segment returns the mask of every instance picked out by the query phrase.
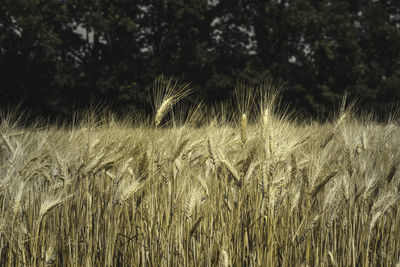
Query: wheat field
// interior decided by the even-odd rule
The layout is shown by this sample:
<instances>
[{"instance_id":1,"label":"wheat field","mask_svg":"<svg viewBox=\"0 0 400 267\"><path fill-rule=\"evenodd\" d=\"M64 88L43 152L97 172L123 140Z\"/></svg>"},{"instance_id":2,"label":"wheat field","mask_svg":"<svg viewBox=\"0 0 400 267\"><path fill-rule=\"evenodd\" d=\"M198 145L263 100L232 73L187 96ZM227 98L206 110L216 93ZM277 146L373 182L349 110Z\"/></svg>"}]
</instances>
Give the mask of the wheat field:
<instances>
[{"instance_id":1,"label":"wheat field","mask_svg":"<svg viewBox=\"0 0 400 267\"><path fill-rule=\"evenodd\" d=\"M398 173L400 132L397 120L389 118L386 123L377 123L366 117L357 117L353 112L354 106L343 103L334 120L324 123L308 122L290 115L281 108L273 83L264 83L252 90L249 86L240 86L236 93L237 112L229 112L223 107L205 112L197 106L183 116L173 107L189 93L188 88L163 78L155 83L154 118L148 119L131 118L123 120L88 115L87 119L73 125L55 126L40 124L24 128L14 116L4 115L0 127L0 266L400 266L400 222L399 205L400 177Z\"/></svg>"}]
</instances>

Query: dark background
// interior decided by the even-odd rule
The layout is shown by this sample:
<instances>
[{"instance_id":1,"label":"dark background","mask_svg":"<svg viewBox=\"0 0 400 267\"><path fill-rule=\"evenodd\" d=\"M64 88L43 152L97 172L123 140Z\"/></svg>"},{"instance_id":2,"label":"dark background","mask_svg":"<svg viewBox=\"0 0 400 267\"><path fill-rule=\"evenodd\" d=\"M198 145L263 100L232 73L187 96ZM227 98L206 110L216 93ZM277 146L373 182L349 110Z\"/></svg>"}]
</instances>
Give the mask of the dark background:
<instances>
[{"instance_id":1,"label":"dark background","mask_svg":"<svg viewBox=\"0 0 400 267\"><path fill-rule=\"evenodd\" d=\"M239 0L100 0L2 0L0 7L0 103L2 109L21 103L23 109L32 111L35 115L68 118L79 108L83 108L92 103L108 104L117 113L149 112L151 107L147 97L153 81L160 74L170 75L180 80L192 83L191 87L197 90L194 96L202 98L208 104L223 100L231 96L236 82L257 82L269 76L287 83L282 99L291 105L292 110L320 118L326 118L337 104L345 92L359 99L359 107L365 110L381 113L397 103L400 99L400 1L369 1L365 0L333 1L277 0L273 1Z\"/></svg>"}]
</instances>

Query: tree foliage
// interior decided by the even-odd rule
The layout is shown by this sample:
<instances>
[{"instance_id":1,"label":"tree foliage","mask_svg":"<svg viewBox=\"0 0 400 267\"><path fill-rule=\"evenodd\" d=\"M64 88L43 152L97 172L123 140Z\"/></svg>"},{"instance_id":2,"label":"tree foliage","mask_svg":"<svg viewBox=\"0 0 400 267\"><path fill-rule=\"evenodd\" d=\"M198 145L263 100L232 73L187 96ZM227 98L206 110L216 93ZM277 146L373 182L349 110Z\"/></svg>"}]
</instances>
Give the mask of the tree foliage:
<instances>
[{"instance_id":1,"label":"tree foliage","mask_svg":"<svg viewBox=\"0 0 400 267\"><path fill-rule=\"evenodd\" d=\"M129 112L148 109L147 92L155 77L161 74L171 75L179 79L191 82L191 86L198 90L198 95L209 101L222 100L231 95L237 81L256 81L270 75L287 83L283 98L296 109L325 117L345 92L360 98L363 105L378 111L400 100L400 3L396 1L356 0L348 1L273 0L265 1L233 0L147 0L78 0L30 0L4 0L0 8L0 103L5 106L21 101L26 108L47 115L71 115L77 106L84 106L93 101L111 104L116 111Z\"/></svg>"}]
</instances>

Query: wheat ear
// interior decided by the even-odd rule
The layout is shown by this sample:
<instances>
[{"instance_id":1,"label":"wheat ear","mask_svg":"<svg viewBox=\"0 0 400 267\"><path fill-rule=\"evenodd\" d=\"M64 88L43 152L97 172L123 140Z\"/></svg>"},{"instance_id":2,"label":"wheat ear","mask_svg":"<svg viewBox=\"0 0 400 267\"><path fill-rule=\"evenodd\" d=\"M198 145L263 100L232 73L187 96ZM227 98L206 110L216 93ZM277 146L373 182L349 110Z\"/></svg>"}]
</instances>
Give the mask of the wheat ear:
<instances>
[{"instance_id":1,"label":"wheat ear","mask_svg":"<svg viewBox=\"0 0 400 267\"><path fill-rule=\"evenodd\" d=\"M20 208L20 205L23 193L23 190L25 186L25 183L23 182L21 182L19 186L18 190L14 199L13 211L14 219L17 214Z\"/></svg>"},{"instance_id":2,"label":"wheat ear","mask_svg":"<svg viewBox=\"0 0 400 267\"><path fill-rule=\"evenodd\" d=\"M162 119L170 108L172 107L173 103L173 98L171 97L166 99L165 99L159 109L157 110L155 118L155 126L158 127L161 122Z\"/></svg>"},{"instance_id":3,"label":"wheat ear","mask_svg":"<svg viewBox=\"0 0 400 267\"><path fill-rule=\"evenodd\" d=\"M310 192L310 195L312 198L316 196L324 187L329 181L337 175L337 171L333 171L333 172L324 178L322 180L319 184L315 185Z\"/></svg>"},{"instance_id":4,"label":"wheat ear","mask_svg":"<svg viewBox=\"0 0 400 267\"><path fill-rule=\"evenodd\" d=\"M245 113L243 113L241 119L240 131L242 144L244 145L246 143L247 139L247 118Z\"/></svg>"}]
</instances>

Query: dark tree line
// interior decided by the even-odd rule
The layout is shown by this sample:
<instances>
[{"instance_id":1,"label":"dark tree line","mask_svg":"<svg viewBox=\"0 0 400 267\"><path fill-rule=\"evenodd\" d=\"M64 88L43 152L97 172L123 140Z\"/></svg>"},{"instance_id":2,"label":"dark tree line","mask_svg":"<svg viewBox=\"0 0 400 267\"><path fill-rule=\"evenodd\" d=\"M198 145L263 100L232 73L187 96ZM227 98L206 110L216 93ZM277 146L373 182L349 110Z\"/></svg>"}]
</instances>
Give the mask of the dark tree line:
<instances>
[{"instance_id":1,"label":"dark tree line","mask_svg":"<svg viewBox=\"0 0 400 267\"><path fill-rule=\"evenodd\" d=\"M189 81L199 96L210 102L226 99L238 81L256 82L268 76L283 80L287 84L283 99L297 110L326 116L345 92L360 99L360 105L379 112L400 99L400 1L366 0L317 0L274 0L264 1L242 0L4 0L0 6L0 103L2 107L22 102L23 107L43 115L71 115L77 107L84 107L93 101L111 104L116 112L132 112L148 110L149 106L147 95L154 78L161 74L171 75L183 81Z\"/></svg>"}]
</instances>

